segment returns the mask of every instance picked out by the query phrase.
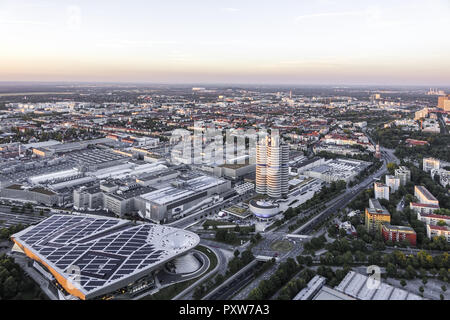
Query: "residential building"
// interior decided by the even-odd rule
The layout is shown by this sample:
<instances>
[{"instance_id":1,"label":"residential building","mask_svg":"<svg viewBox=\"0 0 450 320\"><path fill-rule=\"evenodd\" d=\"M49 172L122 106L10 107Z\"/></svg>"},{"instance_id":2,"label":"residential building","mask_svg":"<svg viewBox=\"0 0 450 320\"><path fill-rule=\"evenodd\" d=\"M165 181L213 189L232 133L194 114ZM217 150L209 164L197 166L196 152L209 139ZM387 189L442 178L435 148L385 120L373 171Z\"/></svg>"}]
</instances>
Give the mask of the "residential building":
<instances>
[{"instance_id":1,"label":"residential building","mask_svg":"<svg viewBox=\"0 0 450 320\"><path fill-rule=\"evenodd\" d=\"M439 205L439 201L423 186L418 186L416 185L414 189L414 196L418 198L420 203L435 205Z\"/></svg>"},{"instance_id":2,"label":"residential building","mask_svg":"<svg viewBox=\"0 0 450 320\"><path fill-rule=\"evenodd\" d=\"M427 236L430 240L431 239L435 237L443 236L449 243L450 241L450 227L446 226L429 225L429 223L426 227L427 231Z\"/></svg>"},{"instance_id":3,"label":"residential building","mask_svg":"<svg viewBox=\"0 0 450 320\"><path fill-rule=\"evenodd\" d=\"M389 201L389 187L386 185L375 181L374 186L375 199L385 199Z\"/></svg>"},{"instance_id":4,"label":"residential building","mask_svg":"<svg viewBox=\"0 0 450 320\"><path fill-rule=\"evenodd\" d=\"M450 216L434 214L432 213L424 213L418 212L417 217L417 219L427 224L428 225L438 225L439 222L442 221L447 225L450 226Z\"/></svg>"},{"instance_id":5,"label":"residential building","mask_svg":"<svg viewBox=\"0 0 450 320\"><path fill-rule=\"evenodd\" d=\"M440 167L440 160L438 159L433 158L429 157L431 158L423 158L423 169L425 172L429 172L433 169L439 169Z\"/></svg>"},{"instance_id":6,"label":"residential building","mask_svg":"<svg viewBox=\"0 0 450 320\"><path fill-rule=\"evenodd\" d=\"M411 172L408 168L404 166L401 166L395 170L395 177L400 179L400 184L401 186L405 186L410 180L411 182Z\"/></svg>"},{"instance_id":7,"label":"residential building","mask_svg":"<svg viewBox=\"0 0 450 320\"><path fill-rule=\"evenodd\" d=\"M401 242L401 241L405 240L409 241L410 245L415 246L416 244L417 237L416 236L416 232L411 227L401 226L396 226L392 225L389 223L383 223L382 226L381 231L382 229L382 235L385 241Z\"/></svg>"},{"instance_id":8,"label":"residential building","mask_svg":"<svg viewBox=\"0 0 450 320\"><path fill-rule=\"evenodd\" d=\"M399 189L400 185L400 178L390 175L386 175L385 180L386 185L390 188L390 193L394 193Z\"/></svg>"},{"instance_id":9,"label":"residential building","mask_svg":"<svg viewBox=\"0 0 450 320\"><path fill-rule=\"evenodd\" d=\"M373 233L381 231L382 224L386 222L390 223L391 219L390 214L386 208L381 205L377 199L369 199L369 208L365 208L365 224L367 231Z\"/></svg>"},{"instance_id":10,"label":"residential building","mask_svg":"<svg viewBox=\"0 0 450 320\"><path fill-rule=\"evenodd\" d=\"M410 205L410 209L417 213L423 213L428 214L432 213L440 208L439 205L430 204L420 203L411 202Z\"/></svg>"},{"instance_id":11,"label":"residential building","mask_svg":"<svg viewBox=\"0 0 450 320\"><path fill-rule=\"evenodd\" d=\"M443 109L445 111L450 111L450 95L446 95L448 96L440 96L438 99L438 108Z\"/></svg>"}]
</instances>

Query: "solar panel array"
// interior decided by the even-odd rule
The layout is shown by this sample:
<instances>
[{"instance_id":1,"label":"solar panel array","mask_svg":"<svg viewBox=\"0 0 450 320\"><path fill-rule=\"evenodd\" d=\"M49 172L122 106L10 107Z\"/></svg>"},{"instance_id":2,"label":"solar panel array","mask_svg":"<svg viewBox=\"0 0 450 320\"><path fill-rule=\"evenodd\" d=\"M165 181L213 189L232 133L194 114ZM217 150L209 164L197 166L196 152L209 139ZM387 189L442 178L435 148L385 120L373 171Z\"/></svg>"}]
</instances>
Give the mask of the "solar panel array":
<instances>
[{"instance_id":1,"label":"solar panel array","mask_svg":"<svg viewBox=\"0 0 450 320\"><path fill-rule=\"evenodd\" d=\"M147 269L151 270L154 265L158 264L192 248L198 244L199 238L195 234L174 228L151 224L133 225L129 221L104 217L61 215L54 215L39 224L23 231L13 236L18 242L31 249L52 267L66 278L72 277L74 268L80 271L80 276L75 278L79 281L82 291L88 294L122 280L136 273ZM171 242L171 238L176 239L176 244Z\"/></svg>"}]
</instances>

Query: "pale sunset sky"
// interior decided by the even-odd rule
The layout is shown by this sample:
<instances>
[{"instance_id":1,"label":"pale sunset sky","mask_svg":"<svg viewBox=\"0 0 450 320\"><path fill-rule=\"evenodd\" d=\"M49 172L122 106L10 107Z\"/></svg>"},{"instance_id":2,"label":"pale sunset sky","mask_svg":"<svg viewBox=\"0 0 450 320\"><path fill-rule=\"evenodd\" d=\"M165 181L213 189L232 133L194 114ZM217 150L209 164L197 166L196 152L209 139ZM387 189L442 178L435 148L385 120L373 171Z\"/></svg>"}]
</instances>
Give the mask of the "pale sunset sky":
<instances>
[{"instance_id":1,"label":"pale sunset sky","mask_svg":"<svg viewBox=\"0 0 450 320\"><path fill-rule=\"evenodd\" d=\"M43 1L39 0L0 0L0 81L96 81L174 83L243 83L266 84L384 84L407 85L450 85L450 0L299 0L257 1L249 0L233 1L169 0L165 1L113 0L68 1L64 0Z\"/></svg>"}]
</instances>

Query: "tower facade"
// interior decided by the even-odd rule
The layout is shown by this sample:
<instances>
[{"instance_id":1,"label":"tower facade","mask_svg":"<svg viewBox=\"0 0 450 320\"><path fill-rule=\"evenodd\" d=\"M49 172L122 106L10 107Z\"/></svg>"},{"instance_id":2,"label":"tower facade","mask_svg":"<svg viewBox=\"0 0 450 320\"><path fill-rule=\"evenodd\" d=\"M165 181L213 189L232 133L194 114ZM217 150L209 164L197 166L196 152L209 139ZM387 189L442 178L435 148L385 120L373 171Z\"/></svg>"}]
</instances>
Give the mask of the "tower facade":
<instances>
[{"instance_id":1,"label":"tower facade","mask_svg":"<svg viewBox=\"0 0 450 320\"><path fill-rule=\"evenodd\" d=\"M260 194L267 194L267 182L266 184L267 178L267 137L256 145L256 192Z\"/></svg>"},{"instance_id":2,"label":"tower facade","mask_svg":"<svg viewBox=\"0 0 450 320\"><path fill-rule=\"evenodd\" d=\"M289 176L288 161L289 163L289 146L280 142L279 136L269 138L267 137L260 142L257 146L256 165L256 192L262 194L266 194L273 198L280 198L287 195L289 188L288 180Z\"/></svg>"},{"instance_id":3,"label":"tower facade","mask_svg":"<svg viewBox=\"0 0 450 320\"><path fill-rule=\"evenodd\" d=\"M379 143L377 143L375 151L375 157L378 159L382 158L381 157L381 155Z\"/></svg>"}]
</instances>

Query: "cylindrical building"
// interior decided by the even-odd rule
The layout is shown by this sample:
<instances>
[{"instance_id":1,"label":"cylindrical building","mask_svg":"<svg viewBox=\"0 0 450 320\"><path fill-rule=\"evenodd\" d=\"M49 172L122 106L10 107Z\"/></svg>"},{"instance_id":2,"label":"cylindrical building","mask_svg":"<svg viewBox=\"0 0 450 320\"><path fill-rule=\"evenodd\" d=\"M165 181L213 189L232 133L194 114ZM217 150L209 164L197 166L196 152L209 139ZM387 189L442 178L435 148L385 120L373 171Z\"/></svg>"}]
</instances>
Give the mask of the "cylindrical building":
<instances>
[{"instance_id":1,"label":"cylindrical building","mask_svg":"<svg viewBox=\"0 0 450 320\"><path fill-rule=\"evenodd\" d=\"M260 194L266 194L267 190L266 178L267 176L267 145L266 140L262 140L260 144L259 142L256 147L256 192Z\"/></svg>"},{"instance_id":2,"label":"cylindrical building","mask_svg":"<svg viewBox=\"0 0 450 320\"><path fill-rule=\"evenodd\" d=\"M273 198L278 198L287 195L289 187L288 181L289 175L288 165L289 159L289 146L284 144L280 144L279 137L272 137L270 140L267 138L257 145L256 192L262 194L267 194Z\"/></svg>"}]
</instances>

